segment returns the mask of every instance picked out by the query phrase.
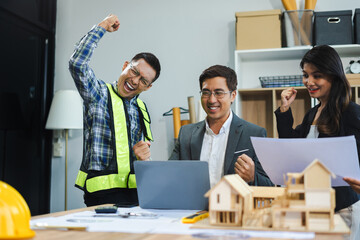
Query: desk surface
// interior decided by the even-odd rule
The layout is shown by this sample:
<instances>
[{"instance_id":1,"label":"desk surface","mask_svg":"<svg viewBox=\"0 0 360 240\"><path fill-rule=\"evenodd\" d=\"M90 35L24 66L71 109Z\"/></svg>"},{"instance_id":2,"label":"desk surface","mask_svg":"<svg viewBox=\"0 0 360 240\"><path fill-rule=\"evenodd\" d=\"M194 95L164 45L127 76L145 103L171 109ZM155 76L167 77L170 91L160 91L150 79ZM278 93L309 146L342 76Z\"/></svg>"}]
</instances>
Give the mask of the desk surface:
<instances>
[{"instance_id":1,"label":"desk surface","mask_svg":"<svg viewBox=\"0 0 360 240\"><path fill-rule=\"evenodd\" d=\"M36 235L33 239L37 240L41 239L52 240L58 240L63 239L74 240L72 239L81 240L115 239L130 240L161 240L165 239L178 240L201 240L200 238L196 238L189 235L167 234L136 234L132 233L110 232L97 232L77 231L71 230L67 231L61 230L35 230ZM88 207L90 208L85 208L54 213L42 215L35 216L31 219L38 219L46 217L53 217L62 216L68 214L88 210L92 210L96 207ZM315 240L341 240L345 239L343 235L335 234L315 234ZM274 240L274 238L261 238L263 240ZM256 240L260 238L249 238L249 240Z\"/></svg>"}]
</instances>

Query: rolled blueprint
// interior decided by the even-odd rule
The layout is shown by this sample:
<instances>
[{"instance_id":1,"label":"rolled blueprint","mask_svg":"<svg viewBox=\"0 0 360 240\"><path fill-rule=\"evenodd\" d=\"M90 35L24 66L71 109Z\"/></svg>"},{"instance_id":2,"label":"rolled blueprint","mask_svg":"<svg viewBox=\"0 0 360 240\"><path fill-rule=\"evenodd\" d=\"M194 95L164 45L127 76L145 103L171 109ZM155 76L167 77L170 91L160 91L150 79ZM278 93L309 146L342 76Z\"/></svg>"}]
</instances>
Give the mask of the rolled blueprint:
<instances>
[{"instance_id":1,"label":"rolled blueprint","mask_svg":"<svg viewBox=\"0 0 360 240\"><path fill-rule=\"evenodd\" d=\"M189 112L190 123L195 123L196 121L196 114L195 109L194 98L193 96L189 96L188 98L188 102Z\"/></svg>"},{"instance_id":2,"label":"rolled blueprint","mask_svg":"<svg viewBox=\"0 0 360 240\"><path fill-rule=\"evenodd\" d=\"M179 107L176 107L172 109L173 111L173 117L174 133L174 138L177 139L178 137L179 131L181 126L180 109Z\"/></svg>"}]
</instances>

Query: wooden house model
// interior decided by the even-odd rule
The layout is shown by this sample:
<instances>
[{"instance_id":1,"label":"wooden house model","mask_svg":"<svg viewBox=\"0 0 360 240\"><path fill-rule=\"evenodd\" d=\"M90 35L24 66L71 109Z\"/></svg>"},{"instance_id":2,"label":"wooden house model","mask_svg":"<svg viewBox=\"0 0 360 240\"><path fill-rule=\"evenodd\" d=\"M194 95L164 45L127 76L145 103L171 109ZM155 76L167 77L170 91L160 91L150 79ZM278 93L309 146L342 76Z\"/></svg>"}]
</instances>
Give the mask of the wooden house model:
<instances>
[{"instance_id":1,"label":"wooden house model","mask_svg":"<svg viewBox=\"0 0 360 240\"><path fill-rule=\"evenodd\" d=\"M334 226L335 192L331 187L331 177L335 177L319 160L314 160L311 164L306 167L301 173L288 173L285 182L285 187L251 187L237 174L224 176L216 185L204 195L209 198L209 220L211 225L241 226L251 228L270 228L282 230L331 230Z\"/></svg>"},{"instance_id":2,"label":"wooden house model","mask_svg":"<svg viewBox=\"0 0 360 240\"><path fill-rule=\"evenodd\" d=\"M284 195L274 201L272 205L273 228L284 229L302 229L307 230L332 229L334 226L335 192L331 185L331 178L336 176L331 172L319 160L315 160L300 173L287 173L286 188L285 195Z\"/></svg>"},{"instance_id":3,"label":"wooden house model","mask_svg":"<svg viewBox=\"0 0 360 240\"><path fill-rule=\"evenodd\" d=\"M216 185L204 195L209 198L209 209L210 211L209 216L210 224L219 225L242 225L242 221L243 215L253 210L252 191L249 185L239 176L235 174L224 176Z\"/></svg>"},{"instance_id":4,"label":"wooden house model","mask_svg":"<svg viewBox=\"0 0 360 240\"><path fill-rule=\"evenodd\" d=\"M267 219L271 219L270 214L264 214L264 212L268 212L268 210L271 205L271 201L276 197L284 194L284 188L274 188L270 192L268 187L257 187L249 186L241 177L236 174L224 176L216 185L204 195L209 198L209 208L210 212L209 216L210 224L214 225L239 226L264 226L269 225Z\"/></svg>"}]
</instances>

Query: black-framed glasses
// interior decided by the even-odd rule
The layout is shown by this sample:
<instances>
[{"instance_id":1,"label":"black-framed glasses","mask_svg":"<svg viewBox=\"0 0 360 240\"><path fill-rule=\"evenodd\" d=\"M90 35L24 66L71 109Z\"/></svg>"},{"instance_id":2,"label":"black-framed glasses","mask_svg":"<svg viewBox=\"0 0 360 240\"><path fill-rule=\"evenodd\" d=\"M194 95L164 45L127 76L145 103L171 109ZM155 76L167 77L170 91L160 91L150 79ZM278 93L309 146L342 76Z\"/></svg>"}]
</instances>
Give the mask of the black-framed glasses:
<instances>
[{"instance_id":1,"label":"black-framed glasses","mask_svg":"<svg viewBox=\"0 0 360 240\"><path fill-rule=\"evenodd\" d=\"M211 98L209 97L213 94L217 99L222 99L227 93L231 93L233 91L226 91L228 92L221 90L216 90L212 92L212 91L207 90L203 90L199 92L201 93L200 94L202 98Z\"/></svg>"},{"instance_id":2,"label":"black-framed glasses","mask_svg":"<svg viewBox=\"0 0 360 240\"><path fill-rule=\"evenodd\" d=\"M132 62L130 62L129 67L129 72L128 70L130 77L136 77L140 76L140 83L144 86L148 86L150 81L141 76L139 71L134 67Z\"/></svg>"}]
</instances>

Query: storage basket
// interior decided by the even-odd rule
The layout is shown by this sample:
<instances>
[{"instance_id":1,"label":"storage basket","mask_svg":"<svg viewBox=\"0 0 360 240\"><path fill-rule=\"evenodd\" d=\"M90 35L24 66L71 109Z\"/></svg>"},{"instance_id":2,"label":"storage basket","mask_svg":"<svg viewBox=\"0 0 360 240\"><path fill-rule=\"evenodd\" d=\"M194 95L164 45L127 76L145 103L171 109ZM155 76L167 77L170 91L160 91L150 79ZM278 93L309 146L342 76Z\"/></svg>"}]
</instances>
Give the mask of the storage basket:
<instances>
[{"instance_id":1,"label":"storage basket","mask_svg":"<svg viewBox=\"0 0 360 240\"><path fill-rule=\"evenodd\" d=\"M313 31L313 45L330 45L349 44L353 44L353 30L351 18L352 18L352 10L344 10L340 11L335 11L315 12Z\"/></svg>"},{"instance_id":2,"label":"storage basket","mask_svg":"<svg viewBox=\"0 0 360 240\"><path fill-rule=\"evenodd\" d=\"M282 87L303 86L302 77L302 75L288 75L284 76L269 76L259 77L260 82L262 87L264 88L281 87Z\"/></svg>"}]
</instances>

